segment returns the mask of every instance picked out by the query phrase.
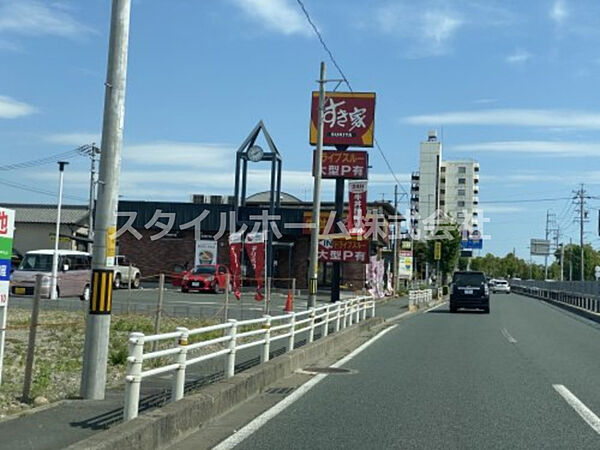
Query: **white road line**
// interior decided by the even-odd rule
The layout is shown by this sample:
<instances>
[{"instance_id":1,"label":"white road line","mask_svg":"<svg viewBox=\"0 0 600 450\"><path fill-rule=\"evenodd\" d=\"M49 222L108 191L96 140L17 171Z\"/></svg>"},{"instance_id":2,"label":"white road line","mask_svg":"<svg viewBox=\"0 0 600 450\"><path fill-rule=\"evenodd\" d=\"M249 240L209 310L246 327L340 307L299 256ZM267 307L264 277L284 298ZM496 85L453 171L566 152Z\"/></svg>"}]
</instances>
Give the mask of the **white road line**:
<instances>
[{"instance_id":1,"label":"white road line","mask_svg":"<svg viewBox=\"0 0 600 450\"><path fill-rule=\"evenodd\" d=\"M445 300L444 302L438 305L432 307L424 311L426 313L427 313L441 307L442 306L446 305L447 303Z\"/></svg>"},{"instance_id":2,"label":"white road line","mask_svg":"<svg viewBox=\"0 0 600 450\"><path fill-rule=\"evenodd\" d=\"M554 384L553 387L563 398L584 420L596 433L600 434L600 418L593 412L584 404L573 394L564 385Z\"/></svg>"},{"instance_id":3,"label":"white road line","mask_svg":"<svg viewBox=\"0 0 600 450\"><path fill-rule=\"evenodd\" d=\"M402 318L411 314L415 314L416 313L411 311L407 311L405 312L392 317L386 319L386 322L389 322L397 320Z\"/></svg>"},{"instance_id":4,"label":"white road line","mask_svg":"<svg viewBox=\"0 0 600 450\"><path fill-rule=\"evenodd\" d=\"M505 329L507 328L503 328L501 331L502 335L506 338L508 342L512 344L516 344L517 342L517 340L511 336L509 332Z\"/></svg>"},{"instance_id":5,"label":"white road line","mask_svg":"<svg viewBox=\"0 0 600 450\"><path fill-rule=\"evenodd\" d=\"M242 428L213 448L213 450L228 450L232 449L258 430L270 420L282 412L289 406L300 398L313 387L326 377L329 374L319 374L304 384L280 402L257 417ZM332 365L332 367L339 367L357 355L397 326L397 324L385 329L344 357Z\"/></svg>"}]
</instances>

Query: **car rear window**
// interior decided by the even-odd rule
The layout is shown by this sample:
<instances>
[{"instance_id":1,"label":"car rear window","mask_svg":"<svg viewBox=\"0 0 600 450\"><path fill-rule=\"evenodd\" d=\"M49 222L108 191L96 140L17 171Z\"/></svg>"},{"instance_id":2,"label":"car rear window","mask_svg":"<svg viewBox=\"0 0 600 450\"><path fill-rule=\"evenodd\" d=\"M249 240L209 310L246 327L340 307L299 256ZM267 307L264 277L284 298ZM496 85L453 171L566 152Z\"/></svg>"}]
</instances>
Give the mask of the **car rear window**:
<instances>
[{"instance_id":1,"label":"car rear window","mask_svg":"<svg viewBox=\"0 0 600 450\"><path fill-rule=\"evenodd\" d=\"M497 281L496 284L499 285L507 285L508 283L507 281L503 280L499 281Z\"/></svg>"},{"instance_id":2,"label":"car rear window","mask_svg":"<svg viewBox=\"0 0 600 450\"><path fill-rule=\"evenodd\" d=\"M453 282L457 284L468 285L477 285L481 284L485 282L485 276L481 273L455 273L453 278Z\"/></svg>"}]
</instances>

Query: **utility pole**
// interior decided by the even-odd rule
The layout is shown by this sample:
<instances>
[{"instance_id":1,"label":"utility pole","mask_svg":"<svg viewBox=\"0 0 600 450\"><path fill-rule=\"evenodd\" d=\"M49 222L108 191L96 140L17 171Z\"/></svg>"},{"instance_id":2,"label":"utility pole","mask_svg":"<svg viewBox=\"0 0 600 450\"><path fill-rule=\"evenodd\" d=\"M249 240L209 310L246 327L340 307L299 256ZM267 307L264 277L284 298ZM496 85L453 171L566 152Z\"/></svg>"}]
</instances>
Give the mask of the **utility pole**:
<instances>
[{"instance_id":1,"label":"utility pole","mask_svg":"<svg viewBox=\"0 0 600 450\"><path fill-rule=\"evenodd\" d=\"M86 328L81 385L81 396L86 399L104 400L105 392L112 293L113 270L115 255L118 200L125 104L125 95L131 0L112 0L110 35L105 94L99 177L98 199L96 209L95 238L92 261L92 296L86 322Z\"/></svg>"},{"instance_id":2,"label":"utility pole","mask_svg":"<svg viewBox=\"0 0 600 450\"><path fill-rule=\"evenodd\" d=\"M580 228L580 278L583 282L585 278L584 264L585 266L584 257L584 223L587 219L587 212L585 209L585 199L590 198L589 196L586 196L586 192L582 183L580 189L574 193L575 195L574 199L576 204L579 208L578 213L578 217Z\"/></svg>"},{"instance_id":3,"label":"utility pole","mask_svg":"<svg viewBox=\"0 0 600 450\"><path fill-rule=\"evenodd\" d=\"M97 190L97 172L96 165L98 156L100 153L100 149L93 143L90 145L85 145L79 149L81 153L90 157L91 164L90 169L89 205L88 206L88 252L92 253L93 249L94 229L94 221L93 217Z\"/></svg>"},{"instance_id":4,"label":"utility pole","mask_svg":"<svg viewBox=\"0 0 600 450\"><path fill-rule=\"evenodd\" d=\"M572 270L572 257L573 251L572 244L572 240L570 237L569 261L569 281L572 281L573 277Z\"/></svg>"},{"instance_id":5,"label":"utility pole","mask_svg":"<svg viewBox=\"0 0 600 450\"><path fill-rule=\"evenodd\" d=\"M560 253L560 281L562 282L564 279L564 245L562 242L560 245L559 243Z\"/></svg>"},{"instance_id":6,"label":"utility pole","mask_svg":"<svg viewBox=\"0 0 600 450\"><path fill-rule=\"evenodd\" d=\"M547 210L546 219L545 235L545 239L548 240L549 236L549 224L550 212L551 211ZM545 255L544 259L545 271L545 276L544 280L548 278L548 255Z\"/></svg>"},{"instance_id":7,"label":"utility pole","mask_svg":"<svg viewBox=\"0 0 600 450\"><path fill-rule=\"evenodd\" d=\"M63 193L64 167L70 163L63 161L58 161L59 169L59 189L58 194L57 215L54 248L52 264L52 268L50 290L50 299L55 300L58 298L57 284L59 255L58 254L61 219L62 197Z\"/></svg>"},{"instance_id":8,"label":"utility pole","mask_svg":"<svg viewBox=\"0 0 600 450\"><path fill-rule=\"evenodd\" d=\"M399 286L398 273L398 250L399 234L398 207L398 183L394 187L394 226L393 259L394 257L393 266L393 274L394 286L393 284L394 296L398 293Z\"/></svg>"},{"instance_id":9,"label":"utility pole","mask_svg":"<svg viewBox=\"0 0 600 450\"><path fill-rule=\"evenodd\" d=\"M318 266L318 249L320 226L320 215L322 166L323 138L324 121L323 123L325 100L325 79L326 71L325 62L321 62L320 66L319 91L318 119L317 130L317 144L315 160L315 170L313 194L313 200L312 219L314 226L311 231L310 259L309 268L309 295L307 305L308 308L314 307L316 302L317 292Z\"/></svg>"}]
</instances>

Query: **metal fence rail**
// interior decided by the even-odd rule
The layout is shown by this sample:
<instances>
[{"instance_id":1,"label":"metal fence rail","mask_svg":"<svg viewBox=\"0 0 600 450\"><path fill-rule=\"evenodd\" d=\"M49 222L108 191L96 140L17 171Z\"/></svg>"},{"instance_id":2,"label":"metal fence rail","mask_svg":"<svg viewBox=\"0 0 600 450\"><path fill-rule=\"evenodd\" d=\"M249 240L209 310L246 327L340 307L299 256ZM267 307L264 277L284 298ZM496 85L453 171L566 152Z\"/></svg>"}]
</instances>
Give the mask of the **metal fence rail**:
<instances>
[{"instance_id":1,"label":"metal fence rail","mask_svg":"<svg viewBox=\"0 0 600 450\"><path fill-rule=\"evenodd\" d=\"M550 300L572 306L596 314L600 313L600 296L592 294L579 292L572 292L560 290L542 288L535 286L529 286L521 284L515 284L511 284L513 292L541 299Z\"/></svg>"},{"instance_id":2,"label":"metal fence rail","mask_svg":"<svg viewBox=\"0 0 600 450\"><path fill-rule=\"evenodd\" d=\"M421 290L409 290L409 310L415 310L424 305L430 304L433 300L433 293L432 289L425 289Z\"/></svg>"},{"instance_id":3,"label":"metal fence rail","mask_svg":"<svg viewBox=\"0 0 600 450\"><path fill-rule=\"evenodd\" d=\"M235 370L237 351L253 347L261 346L260 357L261 364L269 360L271 343L278 340L286 340L285 351L293 351L296 337L299 333L307 333L306 342L311 343L315 337L315 329L319 329L321 337L327 337L331 323L335 332L375 315L375 302L371 296L363 296L303 311L276 316L266 315L260 318L240 321L231 319L224 323L190 330L182 327L173 332L146 336L142 333L132 332L128 338L129 350L127 374L125 380L124 422L137 417L139 407L141 382L145 378L168 373L172 373L171 402L183 398L187 367L224 356L224 369L226 378L233 377ZM145 343L171 342L173 346L154 351L144 352ZM220 336L191 343L189 342L208 333L216 333ZM149 369L143 369L144 361L157 360L157 366Z\"/></svg>"}]
</instances>

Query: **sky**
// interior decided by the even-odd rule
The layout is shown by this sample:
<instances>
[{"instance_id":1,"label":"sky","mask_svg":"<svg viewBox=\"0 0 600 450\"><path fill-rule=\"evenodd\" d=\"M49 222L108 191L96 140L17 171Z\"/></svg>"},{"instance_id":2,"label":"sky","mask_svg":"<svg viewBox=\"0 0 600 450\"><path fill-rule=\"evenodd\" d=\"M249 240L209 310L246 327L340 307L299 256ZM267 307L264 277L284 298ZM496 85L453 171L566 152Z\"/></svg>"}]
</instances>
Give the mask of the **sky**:
<instances>
[{"instance_id":1,"label":"sky","mask_svg":"<svg viewBox=\"0 0 600 450\"><path fill-rule=\"evenodd\" d=\"M471 158L480 161L480 196L486 239L483 250L502 255L511 251L528 258L529 239L543 237L547 212L555 213L563 241L579 240L572 195L584 182L590 221L586 225L586 241L599 248L597 226L600 191L600 114L596 81L600 68L600 4L595 0L394 0L302 0L354 90L377 92L375 135L405 193L409 188L410 172L418 170L418 147L430 128L437 129L443 141L445 159ZM232 194L235 150L261 118L283 155L283 190L306 200L312 199L311 150L308 139L311 90L316 90L320 61L326 61L329 78L341 78L295 0L133 0L132 9L121 187L121 199L187 201L191 194ZM0 166L49 157L94 142L100 144L111 1L105 0L0 1ZM55 203L58 177L55 163L36 167L0 171L0 202ZM86 203L90 163L83 155L71 158L65 173L65 203ZM394 179L377 149L370 149L369 199L393 199ZM268 189L268 163L251 165L249 193ZM323 199L333 198L333 184L324 183ZM407 209L407 198L402 197L402 209Z\"/></svg>"}]
</instances>

